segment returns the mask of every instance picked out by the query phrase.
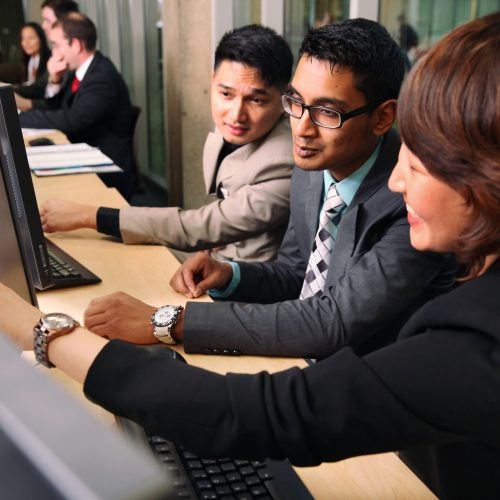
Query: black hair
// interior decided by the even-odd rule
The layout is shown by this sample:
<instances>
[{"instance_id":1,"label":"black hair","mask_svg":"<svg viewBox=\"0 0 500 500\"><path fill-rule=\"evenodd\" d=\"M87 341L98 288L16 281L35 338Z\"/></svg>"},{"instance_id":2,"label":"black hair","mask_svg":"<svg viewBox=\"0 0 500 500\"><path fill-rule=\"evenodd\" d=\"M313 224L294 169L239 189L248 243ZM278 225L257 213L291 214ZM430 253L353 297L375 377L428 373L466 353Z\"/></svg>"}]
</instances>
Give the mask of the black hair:
<instances>
[{"instance_id":1,"label":"black hair","mask_svg":"<svg viewBox=\"0 0 500 500\"><path fill-rule=\"evenodd\" d=\"M59 19L61 16L70 12L78 12L79 10L78 4L72 0L45 0L41 6L42 9L46 7L51 8L54 12L56 18Z\"/></svg>"},{"instance_id":2,"label":"black hair","mask_svg":"<svg viewBox=\"0 0 500 500\"><path fill-rule=\"evenodd\" d=\"M92 51L95 49L97 40L97 31L93 22L86 16L78 12L73 12L63 15L53 26L61 26L65 36L71 44L72 39L76 39L83 43L83 44L88 51Z\"/></svg>"},{"instance_id":3,"label":"black hair","mask_svg":"<svg viewBox=\"0 0 500 500\"><path fill-rule=\"evenodd\" d=\"M293 63L293 56L287 42L272 29L256 24L251 24L225 33L221 39L215 51L214 71L216 71L221 62L227 60L241 63L258 70L261 78L267 85L274 86L282 91L290 81Z\"/></svg>"},{"instance_id":4,"label":"black hair","mask_svg":"<svg viewBox=\"0 0 500 500\"><path fill-rule=\"evenodd\" d=\"M35 31L40 41L40 58L38 67L37 72L37 76L45 72L47 64L47 62L51 55L51 51L48 45L45 34L42 28L38 23L34 22L27 22L22 25L20 29L20 37L21 39L21 34L24 28L30 27ZM22 59L23 69L26 73L25 77L27 78L27 70L30 56L23 51L21 46L22 55Z\"/></svg>"},{"instance_id":5,"label":"black hair","mask_svg":"<svg viewBox=\"0 0 500 500\"><path fill-rule=\"evenodd\" d=\"M299 51L299 57L303 56L329 62L332 70L336 67L346 68L353 72L355 87L367 98L367 103L382 102L389 99L397 99L405 73L404 57L400 48L384 27L374 21L358 18L329 24L319 28L310 30L304 39Z\"/></svg>"}]
</instances>

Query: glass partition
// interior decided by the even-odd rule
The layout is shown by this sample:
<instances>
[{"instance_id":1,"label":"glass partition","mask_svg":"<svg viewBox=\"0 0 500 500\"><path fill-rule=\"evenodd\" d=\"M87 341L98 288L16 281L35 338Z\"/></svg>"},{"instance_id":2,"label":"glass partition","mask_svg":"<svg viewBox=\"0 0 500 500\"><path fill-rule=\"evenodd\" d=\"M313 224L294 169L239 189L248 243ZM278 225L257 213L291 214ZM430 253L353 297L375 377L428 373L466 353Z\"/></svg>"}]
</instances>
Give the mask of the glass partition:
<instances>
[{"instance_id":1,"label":"glass partition","mask_svg":"<svg viewBox=\"0 0 500 500\"><path fill-rule=\"evenodd\" d=\"M261 0L234 0L234 27L239 27L247 25L261 22Z\"/></svg>"},{"instance_id":2,"label":"glass partition","mask_svg":"<svg viewBox=\"0 0 500 500\"><path fill-rule=\"evenodd\" d=\"M380 0L379 20L391 33L400 44L407 56L407 63L409 67L438 40L446 33L457 26L475 18L500 10L500 0L441 0L437 2L430 0Z\"/></svg>"},{"instance_id":3,"label":"glass partition","mask_svg":"<svg viewBox=\"0 0 500 500\"><path fill-rule=\"evenodd\" d=\"M139 165L142 173L163 187L167 187L165 170L167 149L165 143L163 67L162 52L162 0L79 0L81 10L95 22L99 35L98 45L100 50L112 60L122 74L128 86L133 104L141 108L141 119L139 132L138 153Z\"/></svg>"},{"instance_id":4,"label":"glass partition","mask_svg":"<svg viewBox=\"0 0 500 500\"><path fill-rule=\"evenodd\" d=\"M318 27L333 21L340 21L348 18L350 4L349 0L285 0L285 9L284 16L285 20L284 37L290 45L295 58L297 57L298 50L303 39L307 31L312 27Z\"/></svg>"}]
</instances>

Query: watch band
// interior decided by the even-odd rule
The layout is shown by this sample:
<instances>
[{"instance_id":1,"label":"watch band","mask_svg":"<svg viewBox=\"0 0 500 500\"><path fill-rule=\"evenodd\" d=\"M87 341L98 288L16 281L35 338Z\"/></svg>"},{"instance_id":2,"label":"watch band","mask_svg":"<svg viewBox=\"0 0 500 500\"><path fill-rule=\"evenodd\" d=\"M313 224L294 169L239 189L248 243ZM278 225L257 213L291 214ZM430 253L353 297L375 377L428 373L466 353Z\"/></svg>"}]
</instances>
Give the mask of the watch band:
<instances>
[{"instance_id":1,"label":"watch band","mask_svg":"<svg viewBox=\"0 0 500 500\"><path fill-rule=\"evenodd\" d=\"M59 337L70 333L75 329L81 325L78 322L69 316L63 315L69 320L69 324L67 326L60 329L50 330L45 323L43 319L51 315L43 315L34 327L33 334L33 348L36 361L46 367L51 368L56 366L48 360L48 346L51 341Z\"/></svg>"},{"instance_id":2,"label":"watch band","mask_svg":"<svg viewBox=\"0 0 500 500\"><path fill-rule=\"evenodd\" d=\"M159 307L152 315L151 318L151 323L154 328L153 334L159 341L167 344L172 345L176 344L177 342L172 335L172 330L176 324L181 312L184 308L181 306L175 306L168 305ZM164 309L169 309L173 311L172 316L165 322L159 322L156 317L158 312Z\"/></svg>"},{"instance_id":3,"label":"watch band","mask_svg":"<svg viewBox=\"0 0 500 500\"><path fill-rule=\"evenodd\" d=\"M163 343L170 345L174 345L178 342L173 338L171 331L173 325L171 326L166 326L162 327L158 326L154 326L154 333L155 337Z\"/></svg>"}]
</instances>

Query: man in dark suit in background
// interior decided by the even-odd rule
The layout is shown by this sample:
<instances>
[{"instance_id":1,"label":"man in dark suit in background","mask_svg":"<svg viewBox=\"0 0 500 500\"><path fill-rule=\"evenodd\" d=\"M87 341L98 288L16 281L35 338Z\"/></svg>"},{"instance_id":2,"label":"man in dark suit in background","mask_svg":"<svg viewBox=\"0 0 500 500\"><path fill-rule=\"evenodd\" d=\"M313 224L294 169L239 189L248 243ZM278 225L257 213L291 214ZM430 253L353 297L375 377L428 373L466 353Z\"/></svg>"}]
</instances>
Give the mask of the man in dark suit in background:
<instances>
[{"instance_id":1,"label":"man in dark suit in background","mask_svg":"<svg viewBox=\"0 0 500 500\"><path fill-rule=\"evenodd\" d=\"M100 174L101 179L109 186L116 187L124 197L128 198L132 195L135 183L132 147L133 121L131 103L127 87L123 79L111 61L96 50L97 31L92 21L81 13L70 13L58 20L53 27L49 37L53 47L53 57L58 58L69 71L68 78L63 83L61 108L56 110L31 110L20 114L21 127L36 128L52 128L62 130L71 142L84 142L99 148L121 168L124 172Z\"/></svg>"},{"instance_id":2,"label":"man in dark suit in background","mask_svg":"<svg viewBox=\"0 0 500 500\"><path fill-rule=\"evenodd\" d=\"M404 61L400 48L381 25L364 19L353 19L320 28L309 33L302 44L299 61L289 89L283 96L283 108L290 116L294 145L294 159L297 165L292 177L290 222L276 261L268 263L220 263L201 253L188 260L170 282L174 288L194 298L209 288L218 287L217 296L234 302L203 303L189 302L183 311L160 308L166 316L170 311L169 334L175 339L183 339L186 352L325 357L349 344L360 354L394 341L401 324L411 311L433 296L448 289L452 282L454 268L445 256L418 252L410 246L406 207L401 196L388 190L387 181L397 160L400 143L398 135L392 128L398 95L404 72ZM157 338L168 342L168 335L148 323L156 309L124 294L119 293L93 300L85 314L85 325L98 334L140 343L152 343ZM325 207L330 219L324 220Z\"/></svg>"}]
</instances>

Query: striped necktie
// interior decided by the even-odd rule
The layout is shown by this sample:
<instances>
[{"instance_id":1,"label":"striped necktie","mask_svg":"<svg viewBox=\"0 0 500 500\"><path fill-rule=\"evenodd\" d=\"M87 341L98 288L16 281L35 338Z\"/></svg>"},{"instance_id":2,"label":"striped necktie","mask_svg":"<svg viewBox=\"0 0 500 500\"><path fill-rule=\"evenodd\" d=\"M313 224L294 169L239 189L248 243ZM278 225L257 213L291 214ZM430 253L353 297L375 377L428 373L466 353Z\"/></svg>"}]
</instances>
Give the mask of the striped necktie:
<instances>
[{"instance_id":1,"label":"striped necktie","mask_svg":"<svg viewBox=\"0 0 500 500\"><path fill-rule=\"evenodd\" d=\"M329 189L321 211L318 230L313 245L306 272L303 285L300 296L300 300L319 294L323 291L329 263L334 243L334 230L340 222L342 209L346 206L337 191L335 184L332 183Z\"/></svg>"}]
</instances>

